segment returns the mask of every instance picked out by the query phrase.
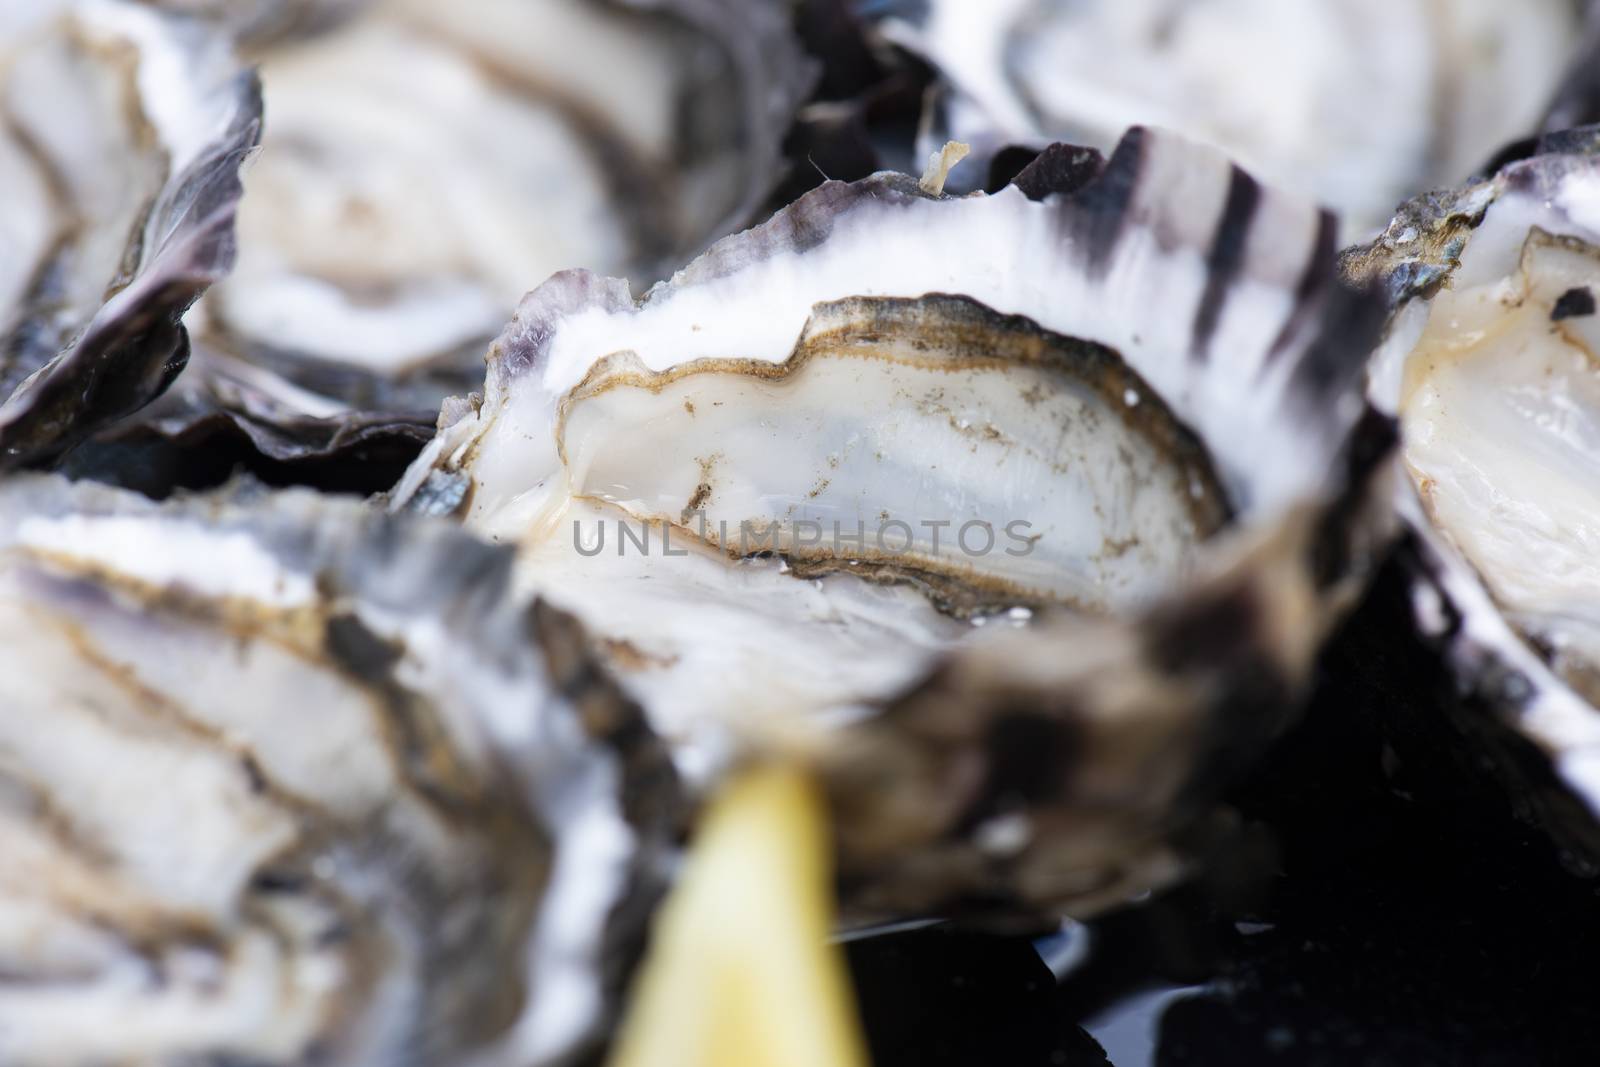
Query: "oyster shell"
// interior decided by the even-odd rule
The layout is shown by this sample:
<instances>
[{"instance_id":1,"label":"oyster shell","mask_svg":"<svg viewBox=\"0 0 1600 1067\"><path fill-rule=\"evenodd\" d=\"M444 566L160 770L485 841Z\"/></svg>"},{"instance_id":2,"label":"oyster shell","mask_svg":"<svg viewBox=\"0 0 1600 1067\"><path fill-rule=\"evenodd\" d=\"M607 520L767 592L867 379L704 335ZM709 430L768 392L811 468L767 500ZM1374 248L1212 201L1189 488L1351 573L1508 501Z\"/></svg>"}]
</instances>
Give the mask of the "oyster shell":
<instances>
[{"instance_id":1,"label":"oyster shell","mask_svg":"<svg viewBox=\"0 0 1600 1067\"><path fill-rule=\"evenodd\" d=\"M1268 737L1285 719L1321 635L1364 566L1366 468L1347 486L1343 457L1358 413L1362 349L1376 338L1378 300L1335 283L1333 218L1260 185L1220 157L1173 136L1134 130L1099 175L1084 181L1082 152L1059 147L998 195L952 198L938 193L947 159L918 181L888 172L853 184L828 183L753 230L723 241L635 304L624 282L569 270L530 294L493 348L483 400L447 407L440 434L391 496L396 507L458 512L471 530L519 546L518 585L580 615L623 682L696 775L716 766L724 747L749 733L868 718L864 728L827 735L841 752L883 727L901 744L942 707L965 727L941 734L979 774L987 721L973 692L946 701L935 669L950 654L1000 662L1026 647L1013 696L1044 719L1104 721L1159 741L1143 751L1164 767L1102 768L1117 785L1088 803L1122 803L1169 830L1206 805L1169 802L1207 758L1171 739L1236 710ZM1215 582L1253 591L1236 646L1215 658L1216 677L1179 679L1143 665L1154 609ZM923 885L916 910L1003 891L1009 873L975 861L959 877ZM1078 869L1022 890L1035 903L1100 902ZM978 797L957 787L931 817L966 843ZM1010 642L994 631L1070 610L1076 621ZM1130 671L1129 689L1065 688L1113 665ZM1249 662L1273 696L1233 704ZM877 720L882 703L927 692L926 707ZM1301 580L1258 581L1279 556Z\"/></svg>"},{"instance_id":2,"label":"oyster shell","mask_svg":"<svg viewBox=\"0 0 1600 1067\"><path fill-rule=\"evenodd\" d=\"M350 15L369 0L250 0L242 4L234 0L139 0L147 5L177 14L206 20L222 28L237 40L247 45L257 44L320 32Z\"/></svg>"},{"instance_id":3,"label":"oyster shell","mask_svg":"<svg viewBox=\"0 0 1600 1067\"><path fill-rule=\"evenodd\" d=\"M1415 532L1414 601L1423 632L1441 649L1467 697L1456 711L1469 730L1515 763L1552 829L1595 849L1600 799L1600 617L1596 615L1595 516L1600 506L1592 467L1600 444L1600 371L1596 367L1595 294L1600 283L1600 161L1595 130L1582 130L1546 139L1528 159L1512 163L1487 180L1412 203L1376 243L1346 253L1347 272L1385 278L1397 306L1387 339L1373 359L1371 402L1400 419L1406 473L1397 506Z\"/></svg>"},{"instance_id":4,"label":"oyster shell","mask_svg":"<svg viewBox=\"0 0 1600 1067\"><path fill-rule=\"evenodd\" d=\"M11 17L0 37L0 185L6 192L3 221L6 252L0 269L0 469L53 460L93 431L145 404L164 389L183 366L189 347L179 319L197 296L232 265L234 209L240 194L237 170L258 134L260 106L255 78L241 69L224 44L191 23L163 17L136 4L100 0L76 4L44 4Z\"/></svg>"},{"instance_id":5,"label":"oyster shell","mask_svg":"<svg viewBox=\"0 0 1600 1067\"><path fill-rule=\"evenodd\" d=\"M190 319L199 343L192 368L147 426L167 437L235 432L271 460L306 462L394 437L413 450L430 435L441 399L476 383L485 347L527 289L556 270L579 264L647 279L746 220L778 176L780 141L812 75L778 0L673 0L667 3L591 0L375 0L367 4L321 5L335 14L319 32L253 39L246 53L259 62L272 116L240 212L241 255L233 278L215 289Z\"/></svg>"},{"instance_id":6,"label":"oyster shell","mask_svg":"<svg viewBox=\"0 0 1600 1067\"><path fill-rule=\"evenodd\" d=\"M392 520L346 500L247 488L160 505L109 487L25 474L0 485L0 835L7 861L0 879L0 1058L7 1063L544 1063L575 1053L604 1032L641 919L659 888L658 856L678 827L674 773L637 714L595 668L570 617L506 596L508 556L442 523Z\"/></svg>"},{"instance_id":7,"label":"oyster shell","mask_svg":"<svg viewBox=\"0 0 1600 1067\"><path fill-rule=\"evenodd\" d=\"M933 120L932 140L949 136L973 143L982 159L1010 144L1041 145L1058 138L1105 148L1133 122L1164 126L1217 145L1266 180L1336 207L1359 233L1386 223L1397 201L1438 184L1459 181L1504 144L1537 128L1581 39L1581 4L1568 0L1540 0L1512 5L1487 0L1438 4L1428 0L1327 0L1289 5L1267 0L1074 0L1017 0L980 4L951 0L883 5L882 33L933 63L949 88Z\"/></svg>"}]
</instances>

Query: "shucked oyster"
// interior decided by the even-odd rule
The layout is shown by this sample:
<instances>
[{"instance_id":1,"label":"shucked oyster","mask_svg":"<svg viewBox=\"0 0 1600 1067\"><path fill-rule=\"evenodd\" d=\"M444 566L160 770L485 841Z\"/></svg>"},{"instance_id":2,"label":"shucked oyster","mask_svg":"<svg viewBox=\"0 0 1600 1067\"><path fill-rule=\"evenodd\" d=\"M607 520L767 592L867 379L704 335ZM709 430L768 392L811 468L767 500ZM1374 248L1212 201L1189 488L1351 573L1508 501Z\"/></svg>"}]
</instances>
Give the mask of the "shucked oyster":
<instances>
[{"instance_id":1,"label":"shucked oyster","mask_svg":"<svg viewBox=\"0 0 1600 1067\"><path fill-rule=\"evenodd\" d=\"M189 349L179 319L198 294L229 269L233 256L232 224L239 193L238 168L256 138L260 109L255 79L239 67L224 44L189 22L161 17L136 3L94 2L46 4L5 15L0 32L0 310L0 469L52 459L96 429L142 405L163 390L182 367Z\"/></svg>"},{"instance_id":2,"label":"shucked oyster","mask_svg":"<svg viewBox=\"0 0 1600 1067\"><path fill-rule=\"evenodd\" d=\"M600 1034L658 876L652 859L675 828L674 775L631 708L595 669L570 618L506 597L508 557L439 522L397 521L328 497L246 490L159 506L123 491L28 474L0 486L0 932L0 1059L9 1064L539 1064L570 1055Z\"/></svg>"},{"instance_id":3,"label":"shucked oyster","mask_svg":"<svg viewBox=\"0 0 1600 1067\"><path fill-rule=\"evenodd\" d=\"M1594 130L1554 137L1528 160L1511 164L1487 181L1409 204L1378 242L1347 254L1349 271L1385 277L1398 304L1388 338L1373 361L1372 402L1400 418L1406 474L1400 505L1419 538L1416 601L1424 630L1441 644L1469 696L1463 709L1469 729L1525 765L1532 756L1536 802L1559 830L1575 833L1592 850L1600 840L1600 578L1596 518L1600 513L1600 363L1596 293L1600 293L1600 163Z\"/></svg>"},{"instance_id":4,"label":"shucked oyster","mask_svg":"<svg viewBox=\"0 0 1600 1067\"><path fill-rule=\"evenodd\" d=\"M1366 534L1359 479L1332 522L1332 498L1345 490L1343 452L1359 407L1359 362L1376 326L1372 302L1335 284L1332 217L1265 188L1215 154L1168 135L1136 131L1085 185L1085 153L1057 148L996 196L943 197L941 162L919 182L895 173L822 186L756 229L723 241L635 304L624 282L569 270L530 294L492 349L484 398L447 408L443 430L392 496L397 506L458 511L471 530L519 546L518 585L576 613L688 768L703 772L729 734L867 717L840 735L836 798L863 839L862 861L887 868L931 837L963 844L962 861L873 907L919 909L1017 889L1034 902L1098 904L1123 857L1095 850L1085 866L1052 870L1020 860L1051 845L1026 831L1031 812L1097 835L1106 811L1127 822L1105 839L1140 854L1203 808L1213 779L1204 734L1236 758L1282 724ZM1200 658L1163 655L1162 620L1184 619L1223 638ZM847 755L889 731L881 772L903 757L918 763L890 789ZM990 776L1013 743L1041 744L1033 786ZM896 804L917 796L923 818L913 830L898 822ZM976 858L967 842L982 825L1001 859ZM1066 735L1085 741L1095 766L1075 767ZM1037 614L1054 620L1032 634L1003 634ZM872 716L889 699L903 710Z\"/></svg>"},{"instance_id":5,"label":"shucked oyster","mask_svg":"<svg viewBox=\"0 0 1600 1067\"><path fill-rule=\"evenodd\" d=\"M260 155L247 173L238 270L202 303L191 322L199 343L193 367L154 424L164 434L189 434L218 409L266 455L280 459L325 455L387 433L425 440L443 397L477 383L484 348L527 289L556 270L577 265L648 279L743 222L776 178L780 140L811 73L777 0L674 0L668 4L604 0L372 0L368 3L321 4L322 30L254 41L246 55L260 62L270 115Z\"/></svg>"},{"instance_id":6,"label":"shucked oyster","mask_svg":"<svg viewBox=\"0 0 1600 1067\"><path fill-rule=\"evenodd\" d=\"M1105 147L1131 123L1158 124L1215 144L1268 180L1338 208L1359 231L1381 225L1401 199L1437 185L1461 180L1504 144L1536 128L1578 46L1582 5L1574 0L1451 0L1311 0L1292 4L1273 0L931 0L885 6L884 34L931 61L949 85L932 134L972 141L982 157L1011 143L1038 146L1056 138Z\"/></svg>"}]
</instances>

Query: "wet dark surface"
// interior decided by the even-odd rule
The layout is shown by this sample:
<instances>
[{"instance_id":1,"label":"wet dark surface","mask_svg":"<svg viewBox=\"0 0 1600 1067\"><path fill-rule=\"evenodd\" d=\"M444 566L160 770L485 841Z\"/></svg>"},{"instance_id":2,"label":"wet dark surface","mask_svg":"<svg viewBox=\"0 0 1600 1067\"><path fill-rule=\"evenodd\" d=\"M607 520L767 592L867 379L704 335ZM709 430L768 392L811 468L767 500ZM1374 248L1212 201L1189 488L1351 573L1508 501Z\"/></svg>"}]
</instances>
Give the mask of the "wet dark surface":
<instances>
[{"instance_id":1,"label":"wet dark surface","mask_svg":"<svg viewBox=\"0 0 1600 1067\"><path fill-rule=\"evenodd\" d=\"M1047 1064L1062 1067L1104 1067L1106 1061L1100 1046L1060 1009L1055 977L1027 939L992 937L940 928L850 943L846 946L874 1066L901 1065L925 1067L965 1067L970 1064Z\"/></svg>"},{"instance_id":2,"label":"wet dark surface","mask_svg":"<svg viewBox=\"0 0 1600 1067\"><path fill-rule=\"evenodd\" d=\"M180 491L200 491L220 486L244 474L272 487L305 486L325 492L366 496L393 488L425 443L420 437L396 433L295 461L275 460L261 452L238 430L219 419L216 425L193 435L194 440L176 440L136 429L112 442L93 441L69 454L58 469L72 479L90 479L137 491L158 500Z\"/></svg>"},{"instance_id":3,"label":"wet dark surface","mask_svg":"<svg viewBox=\"0 0 1600 1067\"><path fill-rule=\"evenodd\" d=\"M1514 818L1507 794L1487 773L1473 748L1444 726L1420 695L1437 692L1442 679L1425 655L1392 628L1401 593L1382 587L1330 653L1317 699L1306 717L1232 801L1250 824L1272 835L1278 851L1245 892L1193 886L1073 931L1089 948L1044 944L1064 978L1043 993L1023 939L967 939L959 952L935 952L934 930L850 946L870 1031L895 1037L874 1043L878 1067L918 1064L1048 1065L1099 1062L1066 1041L1080 1025L1100 1040L1115 1067L1303 1065L1586 1067L1600 1062L1600 881L1581 875L1545 833ZM897 980L904 998L922 998L924 1027L911 1025L908 1007L878 987ZM893 951L917 960L908 979L880 957ZM994 1046L942 1036L969 1024Z\"/></svg>"}]
</instances>

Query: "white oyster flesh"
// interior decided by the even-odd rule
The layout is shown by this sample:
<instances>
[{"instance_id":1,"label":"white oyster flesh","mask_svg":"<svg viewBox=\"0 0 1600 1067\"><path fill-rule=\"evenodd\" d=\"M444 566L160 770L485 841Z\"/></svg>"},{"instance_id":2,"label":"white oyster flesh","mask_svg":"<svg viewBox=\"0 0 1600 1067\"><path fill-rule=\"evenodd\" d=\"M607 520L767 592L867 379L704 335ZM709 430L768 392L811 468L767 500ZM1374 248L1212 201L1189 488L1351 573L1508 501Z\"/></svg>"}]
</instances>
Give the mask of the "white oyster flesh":
<instances>
[{"instance_id":1,"label":"white oyster flesh","mask_svg":"<svg viewBox=\"0 0 1600 1067\"><path fill-rule=\"evenodd\" d=\"M946 132L990 152L1008 143L1037 144L1054 138L1106 147L1131 123L1164 126L1219 146L1265 179L1337 207L1357 231L1384 223L1396 202L1421 190L1461 180L1506 143L1533 131L1548 106L1581 37L1579 6L1570 0L1534 0L1509 6L1496 0L1311 0L1289 4L1271 0L997 0L993 3L933 0L917 15L890 19L884 26L890 37L929 57L953 87Z\"/></svg>"},{"instance_id":2,"label":"white oyster flesh","mask_svg":"<svg viewBox=\"0 0 1600 1067\"><path fill-rule=\"evenodd\" d=\"M1210 540L1232 527L1267 524L1324 491L1330 461L1358 406L1334 386L1350 377L1341 352L1317 341L1330 302L1332 221L1311 207L1261 187L1221 158L1178 138L1132 133L1099 181L1078 195L1031 200L1015 187L989 197L935 198L899 174L823 186L760 227L722 242L636 304L624 283L568 271L531 294L493 347L483 403L452 408L449 423L392 496L397 506L422 506L466 482L463 515L470 529L519 546L518 583L581 616L658 727L679 742L753 722L847 715L899 691L949 648L1050 606L1124 617L1184 588L1222 552Z\"/></svg>"},{"instance_id":3,"label":"white oyster flesh","mask_svg":"<svg viewBox=\"0 0 1600 1067\"><path fill-rule=\"evenodd\" d=\"M524 291L557 270L577 265L647 277L668 257L690 252L732 224L768 179L767 130L751 131L744 104L753 95L778 110L795 87L798 57L777 57L761 87L715 37L669 13L589 0L373 0L324 32L266 42L256 50L271 116L240 213L240 258L235 277L203 304L198 333L221 352L278 366L291 357L315 380L316 372L393 379L429 370L471 368ZM735 10L729 21L741 27L772 4L762 0ZM370 388L344 399L377 407ZM325 417L330 409L312 400L303 413Z\"/></svg>"},{"instance_id":4,"label":"white oyster flesh","mask_svg":"<svg viewBox=\"0 0 1600 1067\"><path fill-rule=\"evenodd\" d=\"M1591 696L1600 693L1600 478L1595 473L1600 441L1600 325L1595 313L1600 284L1600 250L1582 236L1560 236L1491 214L1454 284L1431 301L1420 335L1404 359L1398 394L1406 464L1428 516L1477 572L1512 624L1548 652L1559 671ZM1507 274L1482 276L1505 225L1525 237Z\"/></svg>"},{"instance_id":5,"label":"white oyster flesh","mask_svg":"<svg viewBox=\"0 0 1600 1067\"><path fill-rule=\"evenodd\" d=\"M897 303L862 301L818 306L781 369L703 360L657 375L631 359L602 364L564 401L557 438L574 497L599 499L643 520L679 524L738 558L766 549L796 560L894 564L993 589L994 596L1021 602L1058 601L1095 614L1129 608L1183 575L1194 545L1224 521L1219 489L1202 450L1113 352L1087 345L1053 345L1033 332L1012 329L968 303L927 298Z\"/></svg>"},{"instance_id":6,"label":"white oyster flesh","mask_svg":"<svg viewBox=\"0 0 1600 1067\"><path fill-rule=\"evenodd\" d=\"M1371 363L1368 399L1400 420L1406 478L1396 497L1396 509L1412 526L1419 541L1418 619L1425 632L1446 638L1443 650L1458 678L1501 715L1506 726L1543 751L1560 781L1593 813L1600 814L1600 628L1592 603L1600 580L1594 560L1600 499L1593 470L1600 439L1600 375L1595 300L1600 282L1600 165L1582 133L1551 137L1529 158L1510 164L1492 178L1443 198L1428 197L1408 206L1375 247L1381 257L1399 255L1390 284L1402 303Z\"/></svg>"},{"instance_id":7,"label":"white oyster flesh","mask_svg":"<svg viewBox=\"0 0 1600 1067\"><path fill-rule=\"evenodd\" d=\"M561 652L560 625L505 596L506 557L439 522L389 521L352 502L255 490L158 506L133 495L47 477L13 477L0 491L0 838L7 860L0 875L0 1058L10 1065L174 1062L528 1064L567 1054L602 1026L612 990L600 964L612 908L641 885L630 866L642 839L620 808L627 775L603 736L591 736L579 708L606 708L605 686Z\"/></svg>"}]
</instances>

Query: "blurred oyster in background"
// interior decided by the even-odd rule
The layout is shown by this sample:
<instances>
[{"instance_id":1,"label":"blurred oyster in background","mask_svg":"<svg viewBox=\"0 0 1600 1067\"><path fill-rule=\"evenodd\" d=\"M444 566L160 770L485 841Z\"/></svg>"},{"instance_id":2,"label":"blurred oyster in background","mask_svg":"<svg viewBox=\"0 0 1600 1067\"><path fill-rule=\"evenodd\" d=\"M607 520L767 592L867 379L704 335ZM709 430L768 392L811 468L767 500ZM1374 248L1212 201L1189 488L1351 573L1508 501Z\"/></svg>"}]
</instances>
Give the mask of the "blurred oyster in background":
<instances>
[{"instance_id":1,"label":"blurred oyster in background","mask_svg":"<svg viewBox=\"0 0 1600 1067\"><path fill-rule=\"evenodd\" d=\"M1557 133L1600 122L1600 65L1594 61L1600 57L1600 5L1589 0L1585 5L1587 9L1583 38L1577 47L1577 53L1544 120L1541 133ZM1536 136L1530 134L1530 140L1537 140Z\"/></svg>"},{"instance_id":2,"label":"blurred oyster in background","mask_svg":"<svg viewBox=\"0 0 1600 1067\"><path fill-rule=\"evenodd\" d=\"M867 720L822 741L846 840L845 877L903 879L906 892L871 893L871 911L937 910L978 901L1097 907L1182 870L1165 845L1206 811L1217 787L1286 723L1322 636L1359 585L1381 525L1365 505L1374 452L1348 477L1363 359L1376 339L1380 302L1337 284L1332 216L1262 186L1218 155L1171 135L1132 131L1101 173L1083 151L1057 146L996 196L941 195L949 152L919 181L896 173L820 187L757 228L723 241L635 303L624 281L565 271L528 296L492 349L484 397L447 406L440 433L391 497L396 507L459 513L470 530L518 546L517 586L574 612L691 773L714 773L728 749L830 723ZM1009 754L1021 746L1034 772L1014 778ZM1038 634L1004 633L1037 617ZM880 745L863 766L850 751Z\"/></svg>"},{"instance_id":3,"label":"blurred oyster in background","mask_svg":"<svg viewBox=\"0 0 1600 1067\"><path fill-rule=\"evenodd\" d=\"M222 28L237 41L245 43L287 39L294 36L316 33L328 28L371 0L139 0L139 2L176 14L205 19Z\"/></svg>"},{"instance_id":4,"label":"blurred oyster in background","mask_svg":"<svg viewBox=\"0 0 1600 1067\"><path fill-rule=\"evenodd\" d=\"M238 269L194 311L197 357L170 399L133 435L188 442L215 437L276 461L317 461L360 448L408 458L431 432L442 397L471 387L481 373L483 351L522 295L556 270L583 265L649 282L711 240L745 223L780 174L780 142L813 74L778 0L671 0L665 3L595 0L375 0L287 7L305 17L276 39L256 29L244 53L260 63L269 116L261 153L246 175Z\"/></svg>"},{"instance_id":5,"label":"blurred oyster in background","mask_svg":"<svg viewBox=\"0 0 1600 1067\"><path fill-rule=\"evenodd\" d=\"M239 167L256 138L261 110L256 83L221 42L193 23L164 17L131 2L91 1L7 8L0 23L0 251L0 469L53 460L95 430L152 400L179 373L189 352L179 320L192 301L231 266Z\"/></svg>"},{"instance_id":6,"label":"blurred oyster in background","mask_svg":"<svg viewBox=\"0 0 1600 1067\"><path fill-rule=\"evenodd\" d=\"M1357 234L1382 226L1400 200L1437 185L1458 182L1506 143L1536 130L1581 42L1580 0L1451 0L1309 0L1297 3L1263 0L890 0L862 6L880 17L882 33L929 61L942 74L946 88L930 116L929 144L953 137L973 144L981 160L1013 143L1039 147L1058 138L1105 149L1131 124L1156 124L1216 145L1267 180L1337 208Z\"/></svg>"},{"instance_id":7,"label":"blurred oyster in background","mask_svg":"<svg viewBox=\"0 0 1600 1067\"><path fill-rule=\"evenodd\" d=\"M1600 481L1595 474L1600 457L1600 304L1600 132L1592 128L1556 135L1488 180L1411 202L1377 241L1346 253L1346 272L1386 283L1396 305L1388 336L1372 361L1371 402L1400 419L1406 473L1396 505L1415 531L1412 565L1417 624L1442 651L1462 688L1440 698L1468 733L1512 770L1516 793L1547 826L1600 861L1600 538Z\"/></svg>"},{"instance_id":8,"label":"blurred oyster in background","mask_svg":"<svg viewBox=\"0 0 1600 1067\"><path fill-rule=\"evenodd\" d=\"M603 1036L661 879L660 854L678 831L675 776L636 712L594 667L570 617L506 596L511 553L482 545L445 523L387 518L361 506L299 491L277 494L246 486L160 506L119 489L22 474L0 486L0 872L0 1059L9 1064L179 1063L525 1065L567 1060Z\"/></svg>"},{"instance_id":9,"label":"blurred oyster in background","mask_svg":"<svg viewBox=\"0 0 1600 1067\"><path fill-rule=\"evenodd\" d=\"M784 142L790 169L769 197L768 212L779 209L826 180L858 180L885 168L913 173L922 166L917 154L916 136L931 75L925 64L883 40L850 0L797 0L794 20L799 40L819 66L816 87L799 112Z\"/></svg>"}]
</instances>

